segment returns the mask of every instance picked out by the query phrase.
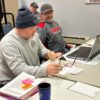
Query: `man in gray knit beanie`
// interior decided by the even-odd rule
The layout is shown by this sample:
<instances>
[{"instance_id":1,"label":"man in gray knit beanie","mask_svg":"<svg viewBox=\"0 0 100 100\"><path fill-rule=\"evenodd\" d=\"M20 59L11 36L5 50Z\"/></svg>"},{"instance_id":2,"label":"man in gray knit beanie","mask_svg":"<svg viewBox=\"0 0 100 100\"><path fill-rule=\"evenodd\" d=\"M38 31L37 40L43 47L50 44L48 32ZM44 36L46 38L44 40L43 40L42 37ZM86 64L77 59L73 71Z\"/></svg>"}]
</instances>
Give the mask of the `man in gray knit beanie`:
<instances>
[{"instance_id":1,"label":"man in gray knit beanie","mask_svg":"<svg viewBox=\"0 0 100 100\"><path fill-rule=\"evenodd\" d=\"M41 66L40 63L38 54L45 58L49 59L54 60L61 55L57 54L59 53L55 53L45 48L41 42L40 41L38 35L36 31L37 20L36 18L30 11L27 7L24 6L18 10L18 14L16 20L16 27L3 38L0 43L0 86L2 86L4 85L11 80L21 73L24 72L28 73L29 74L33 75L37 77L52 75L53 75L59 72L60 70L60 65L56 63L54 64L50 64L46 66Z\"/></svg>"}]
</instances>

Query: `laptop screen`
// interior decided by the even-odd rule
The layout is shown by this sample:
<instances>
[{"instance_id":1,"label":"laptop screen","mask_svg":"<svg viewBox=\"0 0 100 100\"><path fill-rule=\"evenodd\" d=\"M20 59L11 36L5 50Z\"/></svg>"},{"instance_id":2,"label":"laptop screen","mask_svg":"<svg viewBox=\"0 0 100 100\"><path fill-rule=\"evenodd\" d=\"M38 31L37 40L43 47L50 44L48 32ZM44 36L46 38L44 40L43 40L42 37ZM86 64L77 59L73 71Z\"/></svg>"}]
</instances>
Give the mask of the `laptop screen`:
<instances>
[{"instance_id":1,"label":"laptop screen","mask_svg":"<svg viewBox=\"0 0 100 100\"><path fill-rule=\"evenodd\" d=\"M88 59L89 60L93 59L96 55L100 53L100 36L99 34L96 38L95 42L93 46L89 56Z\"/></svg>"},{"instance_id":2,"label":"laptop screen","mask_svg":"<svg viewBox=\"0 0 100 100\"><path fill-rule=\"evenodd\" d=\"M78 48L78 49L71 53L67 55L65 55L69 58L75 59L76 58L80 60L87 60L87 61L91 60L96 56L98 56L96 55L100 53L100 35L98 35L95 40L95 42L93 46L92 47L88 47L82 46Z\"/></svg>"}]
</instances>

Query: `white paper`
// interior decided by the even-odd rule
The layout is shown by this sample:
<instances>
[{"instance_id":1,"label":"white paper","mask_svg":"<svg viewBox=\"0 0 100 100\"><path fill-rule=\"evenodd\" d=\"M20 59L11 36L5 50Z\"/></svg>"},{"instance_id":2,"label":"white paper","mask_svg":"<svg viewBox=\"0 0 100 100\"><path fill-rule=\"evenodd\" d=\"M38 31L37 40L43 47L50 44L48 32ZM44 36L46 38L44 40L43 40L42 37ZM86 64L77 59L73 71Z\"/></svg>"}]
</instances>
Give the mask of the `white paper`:
<instances>
[{"instance_id":1,"label":"white paper","mask_svg":"<svg viewBox=\"0 0 100 100\"><path fill-rule=\"evenodd\" d=\"M82 68L74 67L76 66L73 66L69 67L63 67L62 71L61 71L58 73L63 75L66 74L66 73L75 75L80 73L84 70Z\"/></svg>"},{"instance_id":2,"label":"white paper","mask_svg":"<svg viewBox=\"0 0 100 100\"><path fill-rule=\"evenodd\" d=\"M69 89L82 94L92 97L95 97L99 92L100 94L100 88L95 87L84 83L78 82L71 87Z\"/></svg>"}]
</instances>

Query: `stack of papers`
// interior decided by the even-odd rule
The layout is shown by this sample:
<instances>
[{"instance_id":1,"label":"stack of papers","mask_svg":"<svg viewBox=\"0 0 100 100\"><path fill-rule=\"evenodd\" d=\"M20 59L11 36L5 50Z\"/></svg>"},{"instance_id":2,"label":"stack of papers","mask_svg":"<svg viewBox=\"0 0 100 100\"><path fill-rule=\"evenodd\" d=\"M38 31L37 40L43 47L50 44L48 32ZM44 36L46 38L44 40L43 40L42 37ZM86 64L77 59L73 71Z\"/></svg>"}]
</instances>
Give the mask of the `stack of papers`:
<instances>
[{"instance_id":1,"label":"stack of papers","mask_svg":"<svg viewBox=\"0 0 100 100\"><path fill-rule=\"evenodd\" d=\"M22 100L26 100L26 98L27 98L34 94L38 92L38 90L37 85L42 82L42 79L35 79L35 77L24 72L18 76L13 80L6 85L0 89L0 95L6 97L8 96L8 98L15 98L17 100L18 99ZM12 100L14 99L9 99Z\"/></svg>"},{"instance_id":2,"label":"stack of papers","mask_svg":"<svg viewBox=\"0 0 100 100\"><path fill-rule=\"evenodd\" d=\"M59 72L59 74L63 75L67 74L71 74L75 75L80 73L84 70L82 68L74 67L76 66L73 66L69 67L63 67L62 71Z\"/></svg>"},{"instance_id":3,"label":"stack of papers","mask_svg":"<svg viewBox=\"0 0 100 100\"><path fill-rule=\"evenodd\" d=\"M100 88L95 87L84 83L78 82L71 87L69 89L82 94L86 95L90 97L95 97L99 92L100 94Z\"/></svg>"}]
</instances>

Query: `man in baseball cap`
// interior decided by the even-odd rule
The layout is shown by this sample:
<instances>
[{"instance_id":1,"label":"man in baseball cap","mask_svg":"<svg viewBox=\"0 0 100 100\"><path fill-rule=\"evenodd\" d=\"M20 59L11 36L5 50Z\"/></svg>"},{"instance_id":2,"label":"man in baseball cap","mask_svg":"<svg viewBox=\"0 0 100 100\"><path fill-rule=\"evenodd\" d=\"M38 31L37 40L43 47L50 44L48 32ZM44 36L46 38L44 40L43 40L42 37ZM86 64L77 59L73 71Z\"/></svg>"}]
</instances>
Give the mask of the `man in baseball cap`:
<instances>
[{"instance_id":1,"label":"man in baseball cap","mask_svg":"<svg viewBox=\"0 0 100 100\"><path fill-rule=\"evenodd\" d=\"M36 2L32 2L30 5L30 11L34 14L36 14L34 15L38 18L36 19L40 19L40 14L37 10L39 7L37 3Z\"/></svg>"},{"instance_id":2,"label":"man in baseball cap","mask_svg":"<svg viewBox=\"0 0 100 100\"><path fill-rule=\"evenodd\" d=\"M52 6L49 4L43 4L40 9L43 22L39 23L38 26L38 33L43 44L49 49L55 52L58 52L65 53L69 51L70 47L67 46L63 39L62 34L62 30L58 23L54 20L53 19L53 15L54 11Z\"/></svg>"}]
</instances>

